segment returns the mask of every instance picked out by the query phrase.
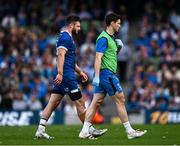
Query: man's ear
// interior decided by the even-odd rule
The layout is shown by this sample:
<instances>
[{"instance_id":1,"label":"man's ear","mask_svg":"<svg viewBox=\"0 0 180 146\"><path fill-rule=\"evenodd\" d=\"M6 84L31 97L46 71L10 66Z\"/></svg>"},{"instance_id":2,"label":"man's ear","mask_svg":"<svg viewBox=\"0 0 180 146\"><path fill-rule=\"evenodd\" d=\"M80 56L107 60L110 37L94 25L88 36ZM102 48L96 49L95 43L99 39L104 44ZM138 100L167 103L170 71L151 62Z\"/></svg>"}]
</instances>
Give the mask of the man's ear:
<instances>
[{"instance_id":1,"label":"man's ear","mask_svg":"<svg viewBox=\"0 0 180 146\"><path fill-rule=\"evenodd\" d=\"M113 25L114 24L113 20L110 24L111 25Z\"/></svg>"},{"instance_id":2,"label":"man's ear","mask_svg":"<svg viewBox=\"0 0 180 146\"><path fill-rule=\"evenodd\" d=\"M74 24L72 23L71 22L69 26L72 28L73 28Z\"/></svg>"}]
</instances>

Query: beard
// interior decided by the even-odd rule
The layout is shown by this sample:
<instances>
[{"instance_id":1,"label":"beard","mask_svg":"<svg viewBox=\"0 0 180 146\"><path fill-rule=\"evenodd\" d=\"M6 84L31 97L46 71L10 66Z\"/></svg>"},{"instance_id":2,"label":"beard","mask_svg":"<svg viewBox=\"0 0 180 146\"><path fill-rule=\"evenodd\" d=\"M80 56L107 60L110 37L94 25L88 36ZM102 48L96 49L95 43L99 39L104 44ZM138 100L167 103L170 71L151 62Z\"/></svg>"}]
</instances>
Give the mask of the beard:
<instances>
[{"instance_id":1,"label":"beard","mask_svg":"<svg viewBox=\"0 0 180 146\"><path fill-rule=\"evenodd\" d=\"M79 32L75 30L72 30L72 36L76 43L78 40L78 34Z\"/></svg>"},{"instance_id":2,"label":"beard","mask_svg":"<svg viewBox=\"0 0 180 146\"><path fill-rule=\"evenodd\" d=\"M74 30L72 30L72 35L78 35L78 31Z\"/></svg>"},{"instance_id":3,"label":"beard","mask_svg":"<svg viewBox=\"0 0 180 146\"><path fill-rule=\"evenodd\" d=\"M72 36L75 42L77 42L78 38L78 32L76 30L72 30Z\"/></svg>"}]
</instances>

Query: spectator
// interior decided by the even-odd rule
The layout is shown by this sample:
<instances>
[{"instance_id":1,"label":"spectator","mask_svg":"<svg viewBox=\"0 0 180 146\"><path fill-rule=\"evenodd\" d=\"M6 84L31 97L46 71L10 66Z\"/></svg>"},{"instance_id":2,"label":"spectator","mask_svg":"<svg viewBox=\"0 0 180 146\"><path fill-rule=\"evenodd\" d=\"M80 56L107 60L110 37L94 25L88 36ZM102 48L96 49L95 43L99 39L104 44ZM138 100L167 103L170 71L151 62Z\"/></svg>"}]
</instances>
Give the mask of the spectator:
<instances>
[{"instance_id":1,"label":"spectator","mask_svg":"<svg viewBox=\"0 0 180 146\"><path fill-rule=\"evenodd\" d=\"M16 21L15 17L11 14L9 14L3 18L2 23L1 25L5 28L10 28L15 26L16 25Z\"/></svg>"},{"instance_id":2,"label":"spectator","mask_svg":"<svg viewBox=\"0 0 180 146\"><path fill-rule=\"evenodd\" d=\"M30 110L41 110L42 108L42 104L41 103L37 98L37 94L36 93L32 93L30 96L30 98L28 102L28 106Z\"/></svg>"},{"instance_id":3,"label":"spectator","mask_svg":"<svg viewBox=\"0 0 180 146\"><path fill-rule=\"evenodd\" d=\"M28 106L26 101L24 99L24 94L22 92L18 92L18 90L15 94L15 99L13 101L13 109L16 110L26 110Z\"/></svg>"}]
</instances>

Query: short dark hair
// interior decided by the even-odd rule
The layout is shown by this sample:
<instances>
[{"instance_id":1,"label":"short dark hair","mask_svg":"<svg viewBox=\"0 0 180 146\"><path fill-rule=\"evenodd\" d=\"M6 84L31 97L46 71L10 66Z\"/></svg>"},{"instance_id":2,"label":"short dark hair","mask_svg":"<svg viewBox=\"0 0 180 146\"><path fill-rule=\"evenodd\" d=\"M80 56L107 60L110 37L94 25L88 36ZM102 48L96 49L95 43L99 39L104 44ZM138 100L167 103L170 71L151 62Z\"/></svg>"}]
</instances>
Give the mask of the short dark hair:
<instances>
[{"instance_id":1,"label":"short dark hair","mask_svg":"<svg viewBox=\"0 0 180 146\"><path fill-rule=\"evenodd\" d=\"M73 15L71 15L67 17L66 21L66 25L70 25L68 24L79 21L80 23L81 20L79 16Z\"/></svg>"},{"instance_id":2,"label":"short dark hair","mask_svg":"<svg viewBox=\"0 0 180 146\"><path fill-rule=\"evenodd\" d=\"M116 22L119 18L120 20L120 15L116 15L118 14L111 12L113 13L111 13L107 15L106 14L105 21L107 26L108 26L112 23L110 22Z\"/></svg>"}]
</instances>

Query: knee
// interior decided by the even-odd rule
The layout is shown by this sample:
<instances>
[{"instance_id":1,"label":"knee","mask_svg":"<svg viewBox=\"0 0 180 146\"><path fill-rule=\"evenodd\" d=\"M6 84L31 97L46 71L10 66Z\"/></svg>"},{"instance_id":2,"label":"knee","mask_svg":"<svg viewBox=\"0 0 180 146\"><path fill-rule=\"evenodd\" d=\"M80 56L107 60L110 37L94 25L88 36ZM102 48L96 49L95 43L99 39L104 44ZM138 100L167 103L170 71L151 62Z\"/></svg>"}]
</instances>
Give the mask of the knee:
<instances>
[{"instance_id":1,"label":"knee","mask_svg":"<svg viewBox=\"0 0 180 146\"><path fill-rule=\"evenodd\" d=\"M117 96L117 98L120 104L125 104L126 99L125 98L124 94L121 94Z\"/></svg>"},{"instance_id":2,"label":"knee","mask_svg":"<svg viewBox=\"0 0 180 146\"><path fill-rule=\"evenodd\" d=\"M97 101L96 106L98 108L99 108L103 101L103 99L101 99Z\"/></svg>"}]
</instances>

